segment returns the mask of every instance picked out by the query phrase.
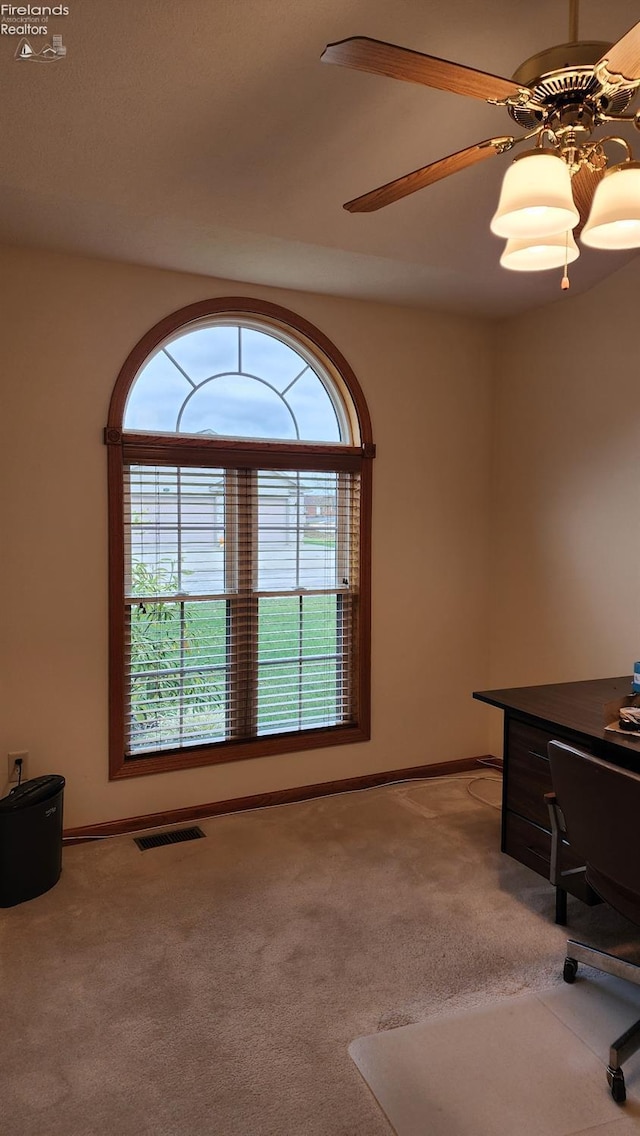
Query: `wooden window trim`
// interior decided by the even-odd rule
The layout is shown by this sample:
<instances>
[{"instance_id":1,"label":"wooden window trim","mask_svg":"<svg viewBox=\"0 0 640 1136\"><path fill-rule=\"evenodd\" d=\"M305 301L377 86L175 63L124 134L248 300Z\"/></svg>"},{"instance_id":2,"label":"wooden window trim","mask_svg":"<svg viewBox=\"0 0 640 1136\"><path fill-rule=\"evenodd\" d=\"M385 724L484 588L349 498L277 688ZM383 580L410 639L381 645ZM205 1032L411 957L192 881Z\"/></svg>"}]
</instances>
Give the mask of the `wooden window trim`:
<instances>
[{"instance_id":1,"label":"wooden window trim","mask_svg":"<svg viewBox=\"0 0 640 1136\"><path fill-rule=\"evenodd\" d=\"M359 383L343 356L327 337L301 317L277 305L241 297L227 297L194 303L168 316L148 332L132 350L120 372L113 391L105 434L108 464L109 567L109 776L111 780L365 741L370 739L371 601L371 525L372 463L375 453L368 410ZM359 617L356 638L358 646L358 724L326 727L243 740L230 740L138 757L125 757L125 628L122 616L125 570L123 477L126 464L172 463L182 465L216 464L230 468L316 469L360 472L360 580ZM296 332L329 361L357 414L360 446L258 443L124 432L122 426L127 395L142 365L163 340L192 323L227 313L241 319L244 314L262 316Z\"/></svg>"},{"instance_id":2,"label":"wooden window trim","mask_svg":"<svg viewBox=\"0 0 640 1136\"><path fill-rule=\"evenodd\" d=\"M131 351L120 372L114 388L109 410L107 428L121 431L127 395L134 379L149 355L170 335L210 316L227 315L231 316L256 315L275 322L296 332L312 346L316 346L335 368L336 376L346 388L357 414L360 437L362 444L373 444L371 421L363 392L353 371L341 352L320 330L300 316L280 306L265 301L241 297L223 297L196 302L167 316L146 333Z\"/></svg>"}]
</instances>

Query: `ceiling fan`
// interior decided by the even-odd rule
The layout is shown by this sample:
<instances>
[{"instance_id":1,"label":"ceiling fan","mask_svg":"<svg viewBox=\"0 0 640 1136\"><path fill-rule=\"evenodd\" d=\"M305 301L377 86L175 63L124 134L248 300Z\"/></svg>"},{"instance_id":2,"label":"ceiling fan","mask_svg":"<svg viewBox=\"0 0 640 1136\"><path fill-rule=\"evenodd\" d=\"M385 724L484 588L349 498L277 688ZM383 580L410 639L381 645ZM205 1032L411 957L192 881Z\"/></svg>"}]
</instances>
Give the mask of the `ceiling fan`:
<instances>
[{"instance_id":1,"label":"ceiling fan","mask_svg":"<svg viewBox=\"0 0 640 1136\"><path fill-rule=\"evenodd\" d=\"M478 162L507 151L529 139L535 139L534 148L521 153L506 174L498 209L491 223L492 232L521 244L543 236L556 238L552 263L535 263L537 256L520 256L520 263L505 263L505 267L551 267L560 264L558 249L563 244L564 263L580 254L570 230L582 231L582 241L595 247L620 248L640 247L640 163L635 163L627 140L614 136L593 138L595 129L606 123L630 123L640 131L640 113L626 112L640 84L640 21L614 44L578 40L578 0L569 0L569 41L536 54L520 65L511 80L382 41L357 36L327 45L322 55L322 61L473 97L506 108L512 119L526 131L518 137L503 134L471 145L347 202L343 207L352 214L377 210ZM625 160L609 167L605 147L611 143L624 147ZM612 218L610 197L618 198L624 197L623 214ZM595 209L602 196L604 211ZM511 248L517 259L524 250Z\"/></svg>"}]
</instances>

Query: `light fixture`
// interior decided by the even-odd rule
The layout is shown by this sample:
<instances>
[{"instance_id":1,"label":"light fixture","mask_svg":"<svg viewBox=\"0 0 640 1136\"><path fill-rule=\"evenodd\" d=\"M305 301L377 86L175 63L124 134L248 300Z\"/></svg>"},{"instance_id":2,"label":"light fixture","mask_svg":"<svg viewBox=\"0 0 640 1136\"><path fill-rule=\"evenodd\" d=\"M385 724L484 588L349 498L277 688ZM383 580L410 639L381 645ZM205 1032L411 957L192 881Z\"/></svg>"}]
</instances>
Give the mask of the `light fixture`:
<instances>
[{"instance_id":1,"label":"light fixture","mask_svg":"<svg viewBox=\"0 0 640 1136\"><path fill-rule=\"evenodd\" d=\"M640 247L640 162L628 161L608 169L595 192L589 217L580 237L585 245L600 249L628 249Z\"/></svg>"},{"instance_id":2,"label":"light fixture","mask_svg":"<svg viewBox=\"0 0 640 1136\"><path fill-rule=\"evenodd\" d=\"M572 195L570 169L563 157L554 151L539 148L525 152L517 157L506 171L497 210L491 222L491 229L496 235L508 238L521 238L544 237L570 230L578 223L580 216Z\"/></svg>"},{"instance_id":3,"label":"light fixture","mask_svg":"<svg viewBox=\"0 0 640 1136\"><path fill-rule=\"evenodd\" d=\"M491 231L508 239L500 260L501 267L518 271L533 271L564 266L562 289L569 288L567 266L578 258L580 252L570 231L582 220L581 242L586 246L608 250L640 248L640 162L634 161L629 143L621 137L611 136L583 143L575 126L554 131L544 127L536 131L538 147L521 155L506 171L497 210L491 222ZM626 160L608 169L604 146L611 143L622 146L626 153ZM541 148L545 135L549 137L553 149ZM640 130L640 117L634 118ZM558 228L563 217L562 231Z\"/></svg>"},{"instance_id":4,"label":"light fixture","mask_svg":"<svg viewBox=\"0 0 640 1136\"><path fill-rule=\"evenodd\" d=\"M505 268L516 271L539 271L562 267L575 261L581 254L570 230L560 233L552 234L544 237L524 238L512 238L508 240L499 263Z\"/></svg>"}]
</instances>

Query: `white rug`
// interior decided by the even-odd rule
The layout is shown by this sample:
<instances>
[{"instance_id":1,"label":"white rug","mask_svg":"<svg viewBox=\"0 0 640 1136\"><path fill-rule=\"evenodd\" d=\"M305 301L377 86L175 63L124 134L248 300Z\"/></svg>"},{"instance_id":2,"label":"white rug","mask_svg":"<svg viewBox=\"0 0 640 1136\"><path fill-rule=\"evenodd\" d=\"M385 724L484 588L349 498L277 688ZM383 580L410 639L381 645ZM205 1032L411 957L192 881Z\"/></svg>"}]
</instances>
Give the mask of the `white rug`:
<instances>
[{"instance_id":1,"label":"white rug","mask_svg":"<svg viewBox=\"0 0 640 1136\"><path fill-rule=\"evenodd\" d=\"M605 1075L609 1044L640 1016L640 990L622 981L584 970L589 977L570 986L563 984L543 993L512 998L448 1018L433 1018L421 1023L357 1039L349 1047L350 1054L398 1136L583 1136L629 1136L640 1133L640 1052L624 1065L628 1101L621 1107L610 1098Z\"/></svg>"}]
</instances>

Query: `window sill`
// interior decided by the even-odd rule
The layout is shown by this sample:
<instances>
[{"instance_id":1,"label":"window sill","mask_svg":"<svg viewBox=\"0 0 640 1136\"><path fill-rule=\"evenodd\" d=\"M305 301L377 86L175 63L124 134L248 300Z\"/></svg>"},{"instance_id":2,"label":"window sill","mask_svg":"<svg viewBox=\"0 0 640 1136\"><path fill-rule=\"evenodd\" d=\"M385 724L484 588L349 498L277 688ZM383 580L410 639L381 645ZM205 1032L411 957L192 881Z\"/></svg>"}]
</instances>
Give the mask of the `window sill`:
<instances>
[{"instance_id":1,"label":"window sill","mask_svg":"<svg viewBox=\"0 0 640 1136\"><path fill-rule=\"evenodd\" d=\"M354 724L264 737L248 740L223 742L207 746L176 750L137 757L125 757L121 754L112 755L109 779L115 780L218 764L290 753L345 744L352 744L370 740L370 729L368 724Z\"/></svg>"}]
</instances>

